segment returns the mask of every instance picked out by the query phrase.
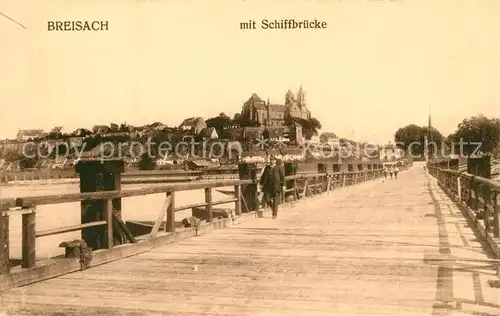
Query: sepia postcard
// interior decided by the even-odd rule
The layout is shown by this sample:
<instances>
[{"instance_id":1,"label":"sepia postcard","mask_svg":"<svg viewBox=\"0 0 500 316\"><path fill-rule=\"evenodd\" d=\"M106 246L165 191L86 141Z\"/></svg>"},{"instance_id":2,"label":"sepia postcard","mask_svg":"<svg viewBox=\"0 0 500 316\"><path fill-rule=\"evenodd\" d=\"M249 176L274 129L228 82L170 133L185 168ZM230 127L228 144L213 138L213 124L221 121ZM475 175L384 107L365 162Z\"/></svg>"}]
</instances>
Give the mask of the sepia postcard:
<instances>
[{"instance_id":1,"label":"sepia postcard","mask_svg":"<svg viewBox=\"0 0 500 316\"><path fill-rule=\"evenodd\" d=\"M0 9L0 316L35 315L160 315L293 316L338 315L500 315L500 1L493 0L123 0L1 0Z\"/></svg>"}]
</instances>

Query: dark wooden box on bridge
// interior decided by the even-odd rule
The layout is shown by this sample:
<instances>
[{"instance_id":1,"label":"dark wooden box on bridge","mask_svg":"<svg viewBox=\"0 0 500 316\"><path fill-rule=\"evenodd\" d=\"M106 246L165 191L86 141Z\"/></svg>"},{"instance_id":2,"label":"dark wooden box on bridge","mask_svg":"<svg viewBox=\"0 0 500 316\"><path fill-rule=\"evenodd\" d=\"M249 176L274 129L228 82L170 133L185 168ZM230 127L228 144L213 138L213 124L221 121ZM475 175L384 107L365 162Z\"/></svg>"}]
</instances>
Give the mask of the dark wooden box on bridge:
<instances>
[{"instance_id":1,"label":"dark wooden box on bridge","mask_svg":"<svg viewBox=\"0 0 500 316\"><path fill-rule=\"evenodd\" d=\"M241 185L241 194L244 198L242 200L242 212L247 213L245 212L259 211L259 197L257 191L258 182L258 178L257 171L258 173L258 168L256 163L240 163L238 166L239 179L244 180L251 180L255 183L249 184L245 184Z\"/></svg>"},{"instance_id":2,"label":"dark wooden box on bridge","mask_svg":"<svg viewBox=\"0 0 500 316\"><path fill-rule=\"evenodd\" d=\"M83 160L78 162L74 168L79 175L80 181L80 192L83 193L105 191L121 191L121 175L124 170L124 161L121 159L100 159L96 160ZM82 224L105 220L106 200L89 200L81 202L81 222ZM108 248L105 227L89 227L82 229L82 238L87 243L88 247L94 250ZM112 202L114 216L121 221L121 198L114 198ZM118 229L114 230L113 243L116 245L123 243L123 239Z\"/></svg>"},{"instance_id":3,"label":"dark wooden box on bridge","mask_svg":"<svg viewBox=\"0 0 500 316\"><path fill-rule=\"evenodd\" d=\"M491 160L489 155L482 155L484 156L476 157L469 157L467 160L467 172L474 175L489 179L491 179Z\"/></svg>"}]
</instances>

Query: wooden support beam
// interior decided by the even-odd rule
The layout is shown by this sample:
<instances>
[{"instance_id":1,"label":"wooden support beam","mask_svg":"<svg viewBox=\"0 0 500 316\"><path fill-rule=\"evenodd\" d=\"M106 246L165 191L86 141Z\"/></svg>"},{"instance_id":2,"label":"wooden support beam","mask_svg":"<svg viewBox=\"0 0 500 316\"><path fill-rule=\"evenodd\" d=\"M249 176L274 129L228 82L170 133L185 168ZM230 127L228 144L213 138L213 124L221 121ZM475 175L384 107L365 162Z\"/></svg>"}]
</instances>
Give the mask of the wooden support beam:
<instances>
[{"instance_id":1,"label":"wooden support beam","mask_svg":"<svg viewBox=\"0 0 500 316\"><path fill-rule=\"evenodd\" d=\"M166 193L167 199L169 198L170 200L168 205L166 209L166 217L165 226L166 224L165 230L166 232L175 233L176 226L175 223L175 191L171 191Z\"/></svg>"},{"instance_id":2,"label":"wooden support beam","mask_svg":"<svg viewBox=\"0 0 500 316\"><path fill-rule=\"evenodd\" d=\"M212 204L212 189L210 188L205 188L205 203L207 204L206 207L206 220L207 222L211 222L213 221Z\"/></svg>"},{"instance_id":3,"label":"wooden support beam","mask_svg":"<svg viewBox=\"0 0 500 316\"><path fill-rule=\"evenodd\" d=\"M302 194L302 198L306 197L307 196L308 184L308 179L305 179L304 186Z\"/></svg>"},{"instance_id":4,"label":"wooden support beam","mask_svg":"<svg viewBox=\"0 0 500 316\"><path fill-rule=\"evenodd\" d=\"M129 230L126 225L122 220L123 219L119 218L113 211L113 218L114 222L118 224L119 229L123 232L125 236L128 240L131 243L135 243L137 242L135 238L131 232Z\"/></svg>"},{"instance_id":5,"label":"wooden support beam","mask_svg":"<svg viewBox=\"0 0 500 316\"><path fill-rule=\"evenodd\" d=\"M150 233L150 239L152 239L156 238L157 233L165 217L166 213L167 210L171 203L171 196L167 194L165 200L165 201L158 215L156 220ZM164 228L166 232L166 227L164 227Z\"/></svg>"},{"instance_id":6,"label":"wooden support beam","mask_svg":"<svg viewBox=\"0 0 500 316\"><path fill-rule=\"evenodd\" d=\"M242 215L241 214L241 189L240 185L236 185L234 186L235 192L235 199L236 197L235 206L235 212L236 216Z\"/></svg>"},{"instance_id":7,"label":"wooden support beam","mask_svg":"<svg viewBox=\"0 0 500 316\"><path fill-rule=\"evenodd\" d=\"M104 210L104 221L106 221L105 232L105 242L103 246L107 249L111 249L112 248L114 244L113 229L113 201L112 199L108 199L104 201L106 202ZM118 219L121 217L121 213L116 213Z\"/></svg>"},{"instance_id":8,"label":"wooden support beam","mask_svg":"<svg viewBox=\"0 0 500 316\"><path fill-rule=\"evenodd\" d=\"M0 213L0 275L4 274L8 274L10 271L9 248L9 215L2 210Z\"/></svg>"},{"instance_id":9,"label":"wooden support beam","mask_svg":"<svg viewBox=\"0 0 500 316\"><path fill-rule=\"evenodd\" d=\"M493 217L494 215L493 224L493 233L495 238L499 238L500 236L500 213L499 196L499 192L495 191L494 193L493 206L495 211L494 212Z\"/></svg>"},{"instance_id":10,"label":"wooden support beam","mask_svg":"<svg viewBox=\"0 0 500 316\"><path fill-rule=\"evenodd\" d=\"M299 197L298 194L297 180L293 179L295 180L292 180L293 196L295 201L298 200Z\"/></svg>"},{"instance_id":11,"label":"wooden support beam","mask_svg":"<svg viewBox=\"0 0 500 316\"><path fill-rule=\"evenodd\" d=\"M32 212L23 214L22 217L22 257L21 268L31 268L35 267L36 263L36 215L35 208L31 208Z\"/></svg>"},{"instance_id":12,"label":"wooden support beam","mask_svg":"<svg viewBox=\"0 0 500 316\"><path fill-rule=\"evenodd\" d=\"M484 216L483 220L485 231L487 234L489 232L491 227L490 222L490 210L489 206L491 202L492 198L488 188L484 188L481 192L483 195L482 207Z\"/></svg>"}]
</instances>

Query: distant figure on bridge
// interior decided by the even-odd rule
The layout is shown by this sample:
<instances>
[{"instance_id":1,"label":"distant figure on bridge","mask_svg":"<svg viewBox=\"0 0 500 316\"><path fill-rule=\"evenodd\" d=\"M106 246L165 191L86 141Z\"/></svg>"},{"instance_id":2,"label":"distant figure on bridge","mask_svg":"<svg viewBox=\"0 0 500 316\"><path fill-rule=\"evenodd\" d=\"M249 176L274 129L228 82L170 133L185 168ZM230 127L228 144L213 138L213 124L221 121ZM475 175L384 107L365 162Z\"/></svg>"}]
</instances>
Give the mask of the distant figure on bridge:
<instances>
[{"instance_id":1,"label":"distant figure on bridge","mask_svg":"<svg viewBox=\"0 0 500 316\"><path fill-rule=\"evenodd\" d=\"M263 202L265 201L266 205L271 207L273 219L276 219L278 211L278 203L281 192L284 185L284 179L285 177L283 167L276 165L276 157L271 157L268 164L265 168L260 180L260 184L262 188L263 196Z\"/></svg>"},{"instance_id":2,"label":"distant figure on bridge","mask_svg":"<svg viewBox=\"0 0 500 316\"><path fill-rule=\"evenodd\" d=\"M391 175L391 179L392 178L391 167L387 165L384 168L384 175L387 180L387 176Z\"/></svg>"},{"instance_id":3,"label":"distant figure on bridge","mask_svg":"<svg viewBox=\"0 0 500 316\"><path fill-rule=\"evenodd\" d=\"M393 171L395 179L397 179L398 174L399 172L399 168L396 166L395 165Z\"/></svg>"},{"instance_id":4,"label":"distant figure on bridge","mask_svg":"<svg viewBox=\"0 0 500 316\"><path fill-rule=\"evenodd\" d=\"M394 168L393 166L389 166L389 173L391 180L393 178Z\"/></svg>"}]
</instances>

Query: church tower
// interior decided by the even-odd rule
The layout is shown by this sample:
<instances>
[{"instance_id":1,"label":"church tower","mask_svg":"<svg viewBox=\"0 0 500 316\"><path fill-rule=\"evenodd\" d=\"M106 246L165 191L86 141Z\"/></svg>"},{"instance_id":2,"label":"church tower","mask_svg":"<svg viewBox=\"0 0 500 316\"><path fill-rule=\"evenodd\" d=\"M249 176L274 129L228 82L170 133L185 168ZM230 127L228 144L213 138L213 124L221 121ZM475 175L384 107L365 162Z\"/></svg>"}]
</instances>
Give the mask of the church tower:
<instances>
[{"instance_id":1,"label":"church tower","mask_svg":"<svg viewBox=\"0 0 500 316\"><path fill-rule=\"evenodd\" d=\"M302 85L301 85L298 92L297 97L297 102L300 108L304 107L306 106L305 95L304 91L303 90Z\"/></svg>"},{"instance_id":2,"label":"church tower","mask_svg":"<svg viewBox=\"0 0 500 316\"><path fill-rule=\"evenodd\" d=\"M266 113L267 117L265 125L267 127L271 126L270 125L270 102L269 98L268 98L266 106Z\"/></svg>"},{"instance_id":3,"label":"church tower","mask_svg":"<svg viewBox=\"0 0 500 316\"><path fill-rule=\"evenodd\" d=\"M289 89L286 94L285 97L285 104L287 107L291 107L294 103L295 102L293 92Z\"/></svg>"}]
</instances>

